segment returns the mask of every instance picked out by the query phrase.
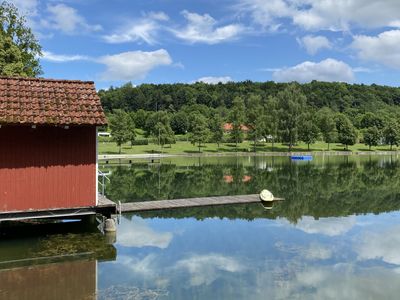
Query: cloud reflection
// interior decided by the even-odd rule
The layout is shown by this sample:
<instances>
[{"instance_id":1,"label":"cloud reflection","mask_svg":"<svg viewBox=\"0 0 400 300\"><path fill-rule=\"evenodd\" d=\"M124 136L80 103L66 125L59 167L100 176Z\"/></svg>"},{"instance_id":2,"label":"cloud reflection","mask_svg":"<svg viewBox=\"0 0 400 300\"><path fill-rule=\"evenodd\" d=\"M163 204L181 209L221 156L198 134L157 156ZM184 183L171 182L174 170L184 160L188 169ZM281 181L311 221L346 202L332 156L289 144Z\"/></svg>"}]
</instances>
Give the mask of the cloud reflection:
<instances>
[{"instance_id":1,"label":"cloud reflection","mask_svg":"<svg viewBox=\"0 0 400 300\"><path fill-rule=\"evenodd\" d=\"M224 275L221 274L223 271L233 273L243 271L244 267L239 263L237 259L230 257L224 256L220 254L208 254L206 255L194 255L189 258L178 261L176 265L176 269L183 269L189 272L191 276L190 281L191 286L197 286L205 284L208 285L215 281L219 277Z\"/></svg>"},{"instance_id":2,"label":"cloud reflection","mask_svg":"<svg viewBox=\"0 0 400 300\"><path fill-rule=\"evenodd\" d=\"M369 232L364 235L360 244L356 249L358 253L360 259L364 260L373 259L381 259L385 262L393 264L400 265L400 253L399 249L400 243L400 225L390 227L390 228L386 230L378 232Z\"/></svg>"},{"instance_id":3,"label":"cloud reflection","mask_svg":"<svg viewBox=\"0 0 400 300\"><path fill-rule=\"evenodd\" d=\"M356 217L354 216L336 218L338 217L315 219L309 216L303 216L294 226L298 229L310 234L321 234L329 236L338 236L343 234L349 231L356 223ZM279 219L285 224L291 224L285 219Z\"/></svg>"},{"instance_id":4,"label":"cloud reflection","mask_svg":"<svg viewBox=\"0 0 400 300\"><path fill-rule=\"evenodd\" d=\"M135 217L130 221L123 220L118 229L118 237L117 244L122 246L129 247L136 247L140 248L149 246L164 249L168 247L174 235L170 232L157 232L148 226L145 220Z\"/></svg>"}]
</instances>

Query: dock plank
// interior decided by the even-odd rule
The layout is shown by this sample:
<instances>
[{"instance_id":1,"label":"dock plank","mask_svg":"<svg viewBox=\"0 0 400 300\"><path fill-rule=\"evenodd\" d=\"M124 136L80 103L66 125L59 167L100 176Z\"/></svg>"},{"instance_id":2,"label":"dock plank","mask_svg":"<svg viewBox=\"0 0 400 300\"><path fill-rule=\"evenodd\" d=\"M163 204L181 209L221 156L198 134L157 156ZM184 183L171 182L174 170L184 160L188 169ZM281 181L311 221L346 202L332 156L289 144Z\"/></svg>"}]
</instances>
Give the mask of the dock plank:
<instances>
[{"instance_id":1,"label":"dock plank","mask_svg":"<svg viewBox=\"0 0 400 300\"><path fill-rule=\"evenodd\" d=\"M235 204L240 204L260 202L259 195L257 194L250 195L228 196L214 197L210 197L190 198L169 200L165 200L149 201L141 202L121 203L121 212L133 212L144 211L157 210L179 208L220 205Z\"/></svg>"}]
</instances>

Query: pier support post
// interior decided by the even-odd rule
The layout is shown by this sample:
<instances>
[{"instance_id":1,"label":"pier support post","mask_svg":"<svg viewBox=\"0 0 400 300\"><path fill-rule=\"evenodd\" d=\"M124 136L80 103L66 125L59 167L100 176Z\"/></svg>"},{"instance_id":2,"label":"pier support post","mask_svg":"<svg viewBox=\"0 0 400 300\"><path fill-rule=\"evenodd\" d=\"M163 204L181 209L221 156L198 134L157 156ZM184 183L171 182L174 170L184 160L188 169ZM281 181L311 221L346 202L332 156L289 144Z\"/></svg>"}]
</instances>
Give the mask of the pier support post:
<instances>
[{"instance_id":1,"label":"pier support post","mask_svg":"<svg viewBox=\"0 0 400 300\"><path fill-rule=\"evenodd\" d=\"M116 232L116 229L117 231L115 220L113 218L110 218L106 219L106 220L104 224L104 231L107 232Z\"/></svg>"}]
</instances>

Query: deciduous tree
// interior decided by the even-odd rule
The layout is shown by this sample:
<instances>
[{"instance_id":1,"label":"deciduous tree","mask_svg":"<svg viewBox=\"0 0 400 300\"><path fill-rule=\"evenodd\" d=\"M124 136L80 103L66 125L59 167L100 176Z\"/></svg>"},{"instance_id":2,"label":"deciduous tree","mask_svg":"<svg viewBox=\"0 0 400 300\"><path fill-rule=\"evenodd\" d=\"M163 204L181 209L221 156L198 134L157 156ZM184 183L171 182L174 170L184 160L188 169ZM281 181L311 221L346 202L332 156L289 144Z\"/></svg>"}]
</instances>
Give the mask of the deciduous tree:
<instances>
[{"instance_id":1,"label":"deciduous tree","mask_svg":"<svg viewBox=\"0 0 400 300\"><path fill-rule=\"evenodd\" d=\"M291 84L283 91L278 93L277 96L278 114L279 118L278 129L280 137L283 142L288 144L289 152L298 140L299 123L305 110L306 98L299 88L296 84Z\"/></svg>"},{"instance_id":2,"label":"deciduous tree","mask_svg":"<svg viewBox=\"0 0 400 300\"><path fill-rule=\"evenodd\" d=\"M384 128L383 132L383 136L386 144L390 145L390 150L392 150L393 145L394 145L398 146L400 143L400 127L398 123L396 122L391 122Z\"/></svg>"},{"instance_id":3,"label":"deciduous tree","mask_svg":"<svg viewBox=\"0 0 400 300\"><path fill-rule=\"evenodd\" d=\"M17 8L12 4L4 0L0 5L0 75L9 76L36 77L42 73L39 58L42 54L40 45L29 27L27 26L25 18L20 15Z\"/></svg>"},{"instance_id":4,"label":"deciduous tree","mask_svg":"<svg viewBox=\"0 0 400 300\"><path fill-rule=\"evenodd\" d=\"M254 152L256 152L256 146L257 140L262 136L263 120L264 116L263 107L261 104L261 97L257 95L251 95L247 101L246 116L246 124L249 129L249 134L248 132L249 138L253 139L253 144Z\"/></svg>"},{"instance_id":5,"label":"deciduous tree","mask_svg":"<svg viewBox=\"0 0 400 300\"><path fill-rule=\"evenodd\" d=\"M130 137L128 121L128 116L126 112L122 110L118 109L114 110L113 114L110 115L109 120L109 126L111 130L111 134L112 140L116 143L119 148L119 153L121 153L121 148L122 144L128 141Z\"/></svg>"},{"instance_id":6,"label":"deciduous tree","mask_svg":"<svg viewBox=\"0 0 400 300\"><path fill-rule=\"evenodd\" d=\"M219 113L217 111L213 116L210 123L211 138L210 139L211 142L217 143L218 151L220 147L220 144L223 140L224 131L223 128L223 120Z\"/></svg>"},{"instance_id":7,"label":"deciduous tree","mask_svg":"<svg viewBox=\"0 0 400 300\"><path fill-rule=\"evenodd\" d=\"M364 137L363 135L365 145L368 145L370 150L371 148L371 146L377 146L379 143L381 139L381 134L379 130L376 126L375 126L368 128L364 133Z\"/></svg>"},{"instance_id":8,"label":"deciduous tree","mask_svg":"<svg viewBox=\"0 0 400 300\"><path fill-rule=\"evenodd\" d=\"M199 114L195 114L194 117L193 127L191 132L189 136L189 139L193 145L198 144L199 152L201 152L201 145L205 143L206 143L210 136L210 131L209 131L205 117Z\"/></svg>"},{"instance_id":9,"label":"deciduous tree","mask_svg":"<svg viewBox=\"0 0 400 300\"><path fill-rule=\"evenodd\" d=\"M338 133L338 141L344 145L347 151L349 145L353 145L357 142L358 134L356 129L351 122L347 116L343 114L337 114L336 119L336 126Z\"/></svg>"},{"instance_id":10,"label":"deciduous tree","mask_svg":"<svg viewBox=\"0 0 400 300\"><path fill-rule=\"evenodd\" d=\"M300 123L299 132L299 136L300 140L301 140L307 144L308 150L310 150L310 144L312 144L316 142L318 138L319 134L319 129L317 125L315 124L317 123L310 112L309 114L304 114L302 119Z\"/></svg>"},{"instance_id":11,"label":"deciduous tree","mask_svg":"<svg viewBox=\"0 0 400 300\"><path fill-rule=\"evenodd\" d=\"M318 112L317 117L317 122L324 141L328 144L328 151L330 148L330 143L334 143L337 139L337 135L336 124L334 118L334 114L332 110L328 108L323 108Z\"/></svg>"},{"instance_id":12,"label":"deciduous tree","mask_svg":"<svg viewBox=\"0 0 400 300\"><path fill-rule=\"evenodd\" d=\"M236 150L239 142L240 144L243 140L243 132L242 128L245 121L245 105L243 99L240 97L236 97L233 101L233 105L230 112L229 121L230 121L232 125L232 129L230 133L231 137L232 140L235 141L236 146Z\"/></svg>"}]
</instances>

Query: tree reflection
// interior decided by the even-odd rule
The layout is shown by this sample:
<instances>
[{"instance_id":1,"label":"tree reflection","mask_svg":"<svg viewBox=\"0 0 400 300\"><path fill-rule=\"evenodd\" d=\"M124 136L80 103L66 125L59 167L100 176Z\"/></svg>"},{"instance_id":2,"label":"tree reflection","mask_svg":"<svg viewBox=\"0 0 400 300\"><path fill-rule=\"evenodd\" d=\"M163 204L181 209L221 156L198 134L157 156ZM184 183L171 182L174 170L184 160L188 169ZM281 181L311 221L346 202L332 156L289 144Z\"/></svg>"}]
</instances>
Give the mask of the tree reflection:
<instances>
[{"instance_id":1,"label":"tree reflection","mask_svg":"<svg viewBox=\"0 0 400 300\"><path fill-rule=\"evenodd\" d=\"M267 212L259 205L242 205L214 208L198 208L159 212L155 214L162 216L194 216L200 219L211 216L217 216L233 218L251 218L265 217L269 218L284 217L295 223L304 215L316 217L347 216L353 214L378 213L400 209L400 198L398 192L400 180L400 169L398 160L376 157L363 161L347 157L327 158L321 163L296 163L289 160L273 161L255 157L250 165L244 163L247 158L235 158L231 162L217 163L198 163L193 165L163 164L156 166L151 166L144 164L135 164L130 167L115 167L112 171L111 181L107 187L107 196L116 201L127 202L212 196L239 195L259 193L265 187L286 200L276 204L272 210ZM142 214L149 215L154 213Z\"/></svg>"}]
</instances>

